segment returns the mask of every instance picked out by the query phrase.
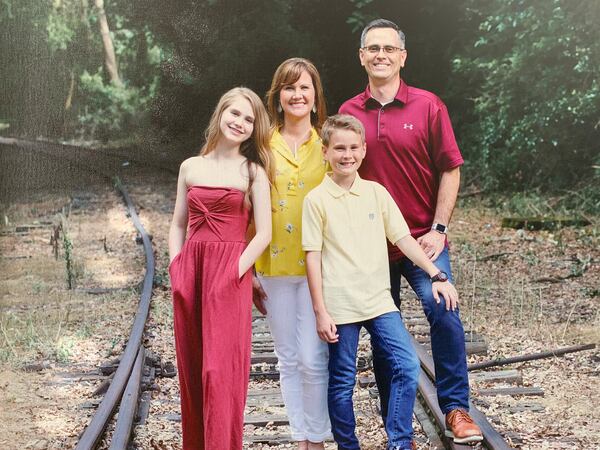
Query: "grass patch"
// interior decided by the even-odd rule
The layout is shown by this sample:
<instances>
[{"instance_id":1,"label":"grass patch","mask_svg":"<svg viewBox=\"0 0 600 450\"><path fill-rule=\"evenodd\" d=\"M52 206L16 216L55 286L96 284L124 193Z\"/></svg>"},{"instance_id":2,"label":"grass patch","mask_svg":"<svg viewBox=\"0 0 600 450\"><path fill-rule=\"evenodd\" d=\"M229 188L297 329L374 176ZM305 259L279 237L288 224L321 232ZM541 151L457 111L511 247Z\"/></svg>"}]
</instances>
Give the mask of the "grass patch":
<instances>
[{"instance_id":1,"label":"grass patch","mask_svg":"<svg viewBox=\"0 0 600 450\"><path fill-rule=\"evenodd\" d=\"M600 191L597 187L600 182L600 178L597 177L572 189L549 193L537 189L519 192L494 192L479 199L467 197L460 200L461 205L467 207L472 206L477 207L482 206L494 209L498 214L525 217L537 216L544 217L560 216L583 217L593 221L595 217L597 222L600 215Z\"/></svg>"}]
</instances>

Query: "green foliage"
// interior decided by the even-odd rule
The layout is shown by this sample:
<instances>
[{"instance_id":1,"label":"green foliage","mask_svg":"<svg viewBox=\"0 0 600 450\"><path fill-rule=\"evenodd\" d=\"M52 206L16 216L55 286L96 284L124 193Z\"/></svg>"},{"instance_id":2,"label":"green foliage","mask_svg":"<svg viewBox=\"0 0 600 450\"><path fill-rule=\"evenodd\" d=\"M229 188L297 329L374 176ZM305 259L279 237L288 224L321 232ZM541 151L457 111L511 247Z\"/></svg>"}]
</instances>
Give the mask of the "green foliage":
<instances>
[{"instance_id":1,"label":"green foliage","mask_svg":"<svg viewBox=\"0 0 600 450\"><path fill-rule=\"evenodd\" d=\"M361 32L365 25L379 16L376 13L370 12L365 12L365 7L373 2L373 0L349 0L355 5L355 9L348 18L346 22L352 26L352 32L354 33Z\"/></svg>"},{"instance_id":2,"label":"green foliage","mask_svg":"<svg viewBox=\"0 0 600 450\"><path fill-rule=\"evenodd\" d=\"M310 56L310 50L315 46L315 38L304 30L295 28L291 19L295 6L287 0L261 0L250 2L239 0L220 0L208 1L176 0L172 2L157 0L146 0L132 5L134 15L143 16L153 34L161 43L161 47L169 50L162 67L160 90L153 104L154 122L171 135L194 134L188 141L196 141L191 146L198 147L202 131L220 95L237 84L254 89L261 97L268 87L273 71L285 59L292 56ZM237 11L237 14L224 14L224 11Z\"/></svg>"},{"instance_id":3,"label":"green foliage","mask_svg":"<svg viewBox=\"0 0 600 450\"><path fill-rule=\"evenodd\" d=\"M58 15L54 9L49 15L47 25L48 43L52 51L63 50L67 50L68 44L75 38L75 31L66 20L65 16L59 14Z\"/></svg>"},{"instance_id":4,"label":"green foliage","mask_svg":"<svg viewBox=\"0 0 600 450\"><path fill-rule=\"evenodd\" d=\"M570 1L561 0L468 0L468 18L477 28L462 35L466 46L453 59L453 97L472 101L470 114L463 114L459 126L463 150L469 163L467 167L471 175L478 174L478 184L494 188L528 188L535 187L556 189L571 186L583 177L593 178L593 165L599 163L600 135L600 26L600 3L595 0Z\"/></svg>"},{"instance_id":5,"label":"green foliage","mask_svg":"<svg viewBox=\"0 0 600 450\"><path fill-rule=\"evenodd\" d=\"M26 136L71 137L75 135L88 139L118 139L134 132L141 126L149 126L144 121L149 98L155 95L159 77L159 68L165 53L143 21L133 21L130 2L114 0L105 4L120 73L124 86L117 88L108 85L108 78L103 69L104 53L96 11L92 2L77 0L64 0L52 2L40 2L36 0L2 0L0 11L0 59L4 62L0 66L3 100L0 104L0 117L10 125L10 133Z\"/></svg>"},{"instance_id":6,"label":"green foliage","mask_svg":"<svg viewBox=\"0 0 600 450\"><path fill-rule=\"evenodd\" d=\"M483 198L483 205L496 209L499 215L506 216L529 217L576 217L592 218L600 215L600 191L597 187L597 180L583 182L568 190L561 190L549 195L547 191L540 188L534 188L526 190L499 192ZM462 206L477 207L481 206L481 200L472 198L464 198L459 200Z\"/></svg>"},{"instance_id":7,"label":"green foliage","mask_svg":"<svg viewBox=\"0 0 600 450\"><path fill-rule=\"evenodd\" d=\"M98 138L102 140L109 140L126 133L132 133L139 129L140 124L144 124L147 117L148 104L155 94L157 79L151 84L144 88L126 85L116 85L105 81L101 71L91 74L84 70L80 78L80 91L81 97L86 99L85 106L80 111L78 115L80 137L87 139Z\"/></svg>"}]
</instances>

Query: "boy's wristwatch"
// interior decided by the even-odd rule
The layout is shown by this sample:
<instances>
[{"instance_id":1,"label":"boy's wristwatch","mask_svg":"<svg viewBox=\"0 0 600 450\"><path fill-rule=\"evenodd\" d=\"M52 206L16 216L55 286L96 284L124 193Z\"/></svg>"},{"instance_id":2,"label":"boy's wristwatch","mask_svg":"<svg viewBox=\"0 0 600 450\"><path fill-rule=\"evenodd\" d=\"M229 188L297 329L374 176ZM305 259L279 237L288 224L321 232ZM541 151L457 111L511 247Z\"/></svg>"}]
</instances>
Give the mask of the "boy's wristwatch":
<instances>
[{"instance_id":1,"label":"boy's wristwatch","mask_svg":"<svg viewBox=\"0 0 600 450\"><path fill-rule=\"evenodd\" d=\"M448 232L448 227L445 225L439 223L435 223L431 226L431 230L433 230L438 232L442 234L447 234Z\"/></svg>"},{"instance_id":2,"label":"boy's wristwatch","mask_svg":"<svg viewBox=\"0 0 600 450\"><path fill-rule=\"evenodd\" d=\"M432 283L437 282L444 282L448 281L448 276L446 272L442 271L441 271L437 273L437 274L430 278Z\"/></svg>"}]
</instances>

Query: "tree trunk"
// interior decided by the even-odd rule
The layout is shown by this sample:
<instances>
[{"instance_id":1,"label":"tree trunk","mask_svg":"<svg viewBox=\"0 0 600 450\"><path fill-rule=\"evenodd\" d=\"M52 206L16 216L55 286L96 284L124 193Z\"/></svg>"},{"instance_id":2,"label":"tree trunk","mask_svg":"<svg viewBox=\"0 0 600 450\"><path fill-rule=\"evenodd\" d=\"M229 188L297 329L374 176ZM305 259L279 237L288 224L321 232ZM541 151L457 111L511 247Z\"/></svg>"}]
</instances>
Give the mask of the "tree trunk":
<instances>
[{"instance_id":1,"label":"tree trunk","mask_svg":"<svg viewBox=\"0 0 600 450\"><path fill-rule=\"evenodd\" d=\"M122 85L122 82L119 76L116 57L112 40L104 7L104 0L95 0L95 5L98 12L98 19L103 43L105 59L105 63L109 76L111 82L116 85Z\"/></svg>"},{"instance_id":2,"label":"tree trunk","mask_svg":"<svg viewBox=\"0 0 600 450\"><path fill-rule=\"evenodd\" d=\"M70 110L72 106L72 102L74 94L75 88L75 74L73 70L71 70L70 73L70 81L68 94L65 103L64 107L65 111L69 111Z\"/></svg>"}]
</instances>

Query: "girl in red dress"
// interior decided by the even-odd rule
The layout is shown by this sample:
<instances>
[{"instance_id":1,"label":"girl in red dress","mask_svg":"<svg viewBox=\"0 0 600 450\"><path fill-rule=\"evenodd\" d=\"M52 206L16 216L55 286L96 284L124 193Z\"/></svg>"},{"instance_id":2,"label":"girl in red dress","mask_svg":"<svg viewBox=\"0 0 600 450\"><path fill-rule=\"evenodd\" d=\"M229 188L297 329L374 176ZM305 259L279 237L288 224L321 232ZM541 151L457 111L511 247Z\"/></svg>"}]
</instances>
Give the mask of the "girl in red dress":
<instances>
[{"instance_id":1,"label":"girl in red dress","mask_svg":"<svg viewBox=\"0 0 600 450\"><path fill-rule=\"evenodd\" d=\"M269 146L269 123L267 114L259 97L250 89L239 87L229 91L222 96L211 118L205 134L206 142L199 155L185 160L180 167L174 213L169 233L170 273L173 294L175 339L180 387L184 450L242 450L243 419L250 365L252 288L250 269L271 240L270 186L274 171ZM245 237L252 214L257 234L247 243Z\"/></svg>"}]
</instances>

